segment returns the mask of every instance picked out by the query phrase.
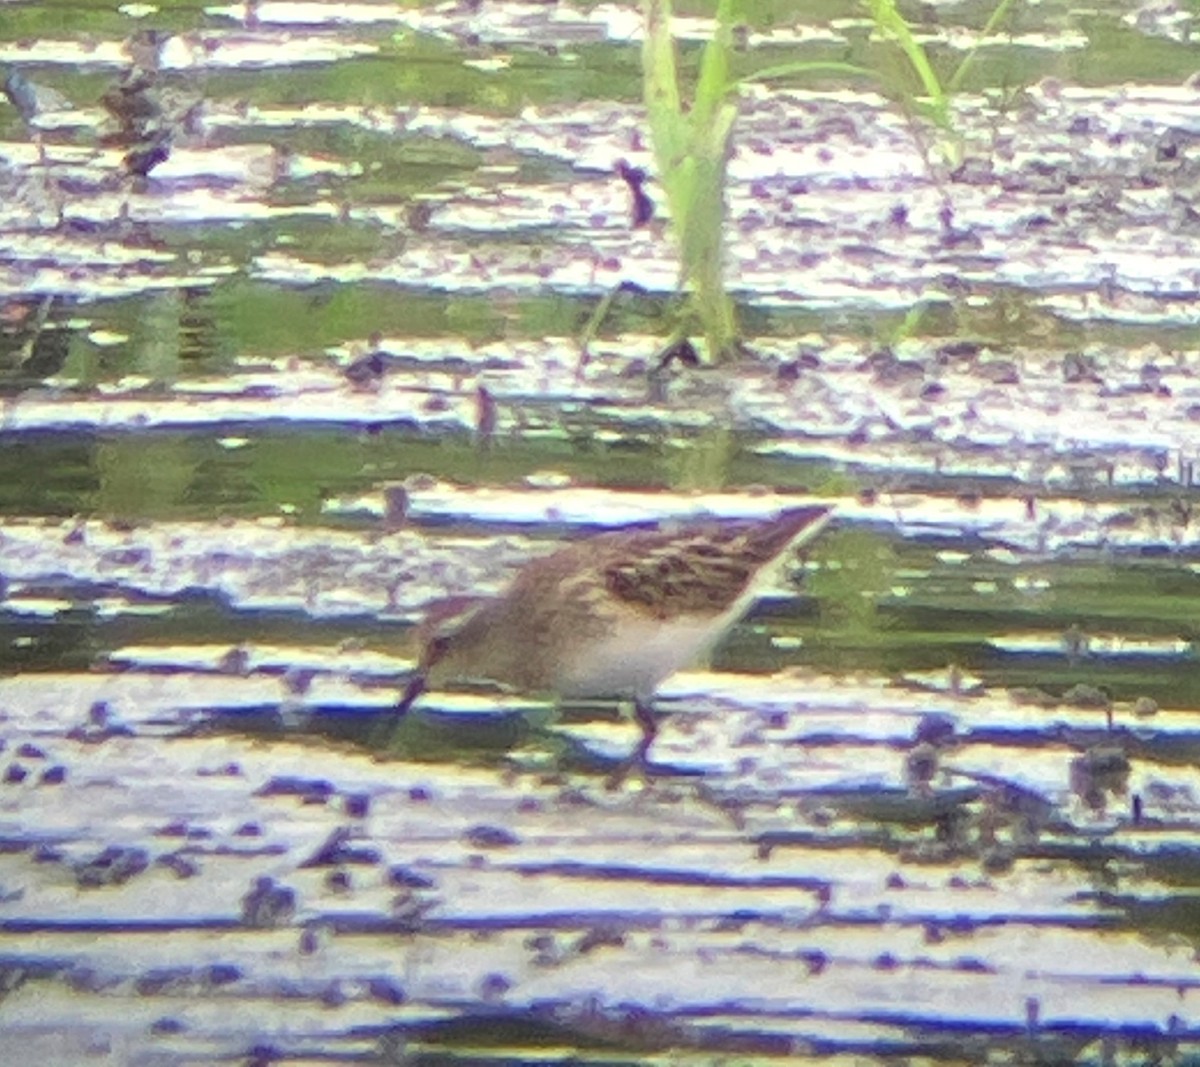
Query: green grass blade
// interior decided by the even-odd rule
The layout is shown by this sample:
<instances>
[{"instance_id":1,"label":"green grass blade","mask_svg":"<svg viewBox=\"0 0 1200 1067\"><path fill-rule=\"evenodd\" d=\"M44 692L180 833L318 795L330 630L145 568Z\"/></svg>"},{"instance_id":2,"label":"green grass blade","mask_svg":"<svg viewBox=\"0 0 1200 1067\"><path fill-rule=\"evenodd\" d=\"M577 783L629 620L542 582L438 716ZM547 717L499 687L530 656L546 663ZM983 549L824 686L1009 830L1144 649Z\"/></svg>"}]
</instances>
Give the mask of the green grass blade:
<instances>
[{"instance_id":1,"label":"green grass blade","mask_svg":"<svg viewBox=\"0 0 1200 1067\"><path fill-rule=\"evenodd\" d=\"M724 289L725 195L730 139L737 112L730 75L735 0L719 0L714 34L702 52L698 79L690 109L680 89L676 46L671 31L671 0L642 0L645 31L642 52L644 94L650 137L660 184L664 192L680 259L680 286L688 291L685 329L697 326L703 331L713 360L718 360L735 350L737 325L733 305Z\"/></svg>"},{"instance_id":2,"label":"green grass blade","mask_svg":"<svg viewBox=\"0 0 1200 1067\"><path fill-rule=\"evenodd\" d=\"M725 100L731 89L729 74L730 58L733 48L734 0L719 0L713 35L703 50L692 115L693 128L699 130L708 126L716 115L718 109Z\"/></svg>"},{"instance_id":3,"label":"green grass blade","mask_svg":"<svg viewBox=\"0 0 1200 1067\"><path fill-rule=\"evenodd\" d=\"M947 84L947 93L952 94L958 90L971 66L980 47L978 42L964 57ZM1012 6L1014 0L1001 0L992 13L980 34L980 41L984 40L994 32Z\"/></svg>"},{"instance_id":4,"label":"green grass blade","mask_svg":"<svg viewBox=\"0 0 1200 1067\"><path fill-rule=\"evenodd\" d=\"M670 0L644 0L643 7L645 34L642 50L643 88L652 145L660 175L664 175L686 151L687 127L679 92L675 44L671 31L672 6Z\"/></svg>"},{"instance_id":5,"label":"green grass blade","mask_svg":"<svg viewBox=\"0 0 1200 1067\"><path fill-rule=\"evenodd\" d=\"M868 0L869 9L878 29L896 40L922 84L923 89L930 102L930 112L938 125L947 130L951 128L948 97L930 62L923 46L917 41L908 24L895 6L894 0Z\"/></svg>"},{"instance_id":6,"label":"green grass blade","mask_svg":"<svg viewBox=\"0 0 1200 1067\"><path fill-rule=\"evenodd\" d=\"M878 73L867 68L848 63L835 61L809 61L783 64L766 68L739 79L737 84L748 84L781 78L807 74L838 73L862 76L878 80Z\"/></svg>"}]
</instances>

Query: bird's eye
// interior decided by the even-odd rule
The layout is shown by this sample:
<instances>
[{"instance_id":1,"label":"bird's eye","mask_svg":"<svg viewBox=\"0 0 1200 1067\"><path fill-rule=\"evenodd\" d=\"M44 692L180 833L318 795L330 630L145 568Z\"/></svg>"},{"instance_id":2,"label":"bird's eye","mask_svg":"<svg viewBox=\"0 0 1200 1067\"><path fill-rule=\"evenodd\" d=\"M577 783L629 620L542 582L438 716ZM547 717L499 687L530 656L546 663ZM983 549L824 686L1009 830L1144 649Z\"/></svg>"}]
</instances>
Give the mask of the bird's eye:
<instances>
[{"instance_id":1,"label":"bird's eye","mask_svg":"<svg viewBox=\"0 0 1200 1067\"><path fill-rule=\"evenodd\" d=\"M450 639L448 635L440 635L430 640L426 652L426 659L428 664L433 664L440 660L450 648Z\"/></svg>"}]
</instances>

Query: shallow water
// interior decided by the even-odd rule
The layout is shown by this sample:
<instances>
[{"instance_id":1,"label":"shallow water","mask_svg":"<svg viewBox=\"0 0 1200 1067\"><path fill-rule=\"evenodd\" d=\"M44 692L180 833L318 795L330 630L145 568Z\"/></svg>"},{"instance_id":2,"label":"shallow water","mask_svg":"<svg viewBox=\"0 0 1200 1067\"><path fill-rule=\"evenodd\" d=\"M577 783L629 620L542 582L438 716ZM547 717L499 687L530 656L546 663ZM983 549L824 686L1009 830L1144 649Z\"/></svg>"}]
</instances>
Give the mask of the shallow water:
<instances>
[{"instance_id":1,"label":"shallow water","mask_svg":"<svg viewBox=\"0 0 1200 1067\"><path fill-rule=\"evenodd\" d=\"M752 355L736 366L649 375L676 269L662 226L633 230L616 160L646 165L635 10L611 3L72 6L6 2L0 26L0 63L65 96L27 117L0 103L0 1061L113 1064L756 1060L1150 1062L1195 1058L1199 1034L1200 688L1197 684L1195 461L1200 452L1195 231L1197 98L1191 12L1163 4L1022 7L982 46L954 107L959 144L908 117L896 101L907 71L853 5L755 4L741 72L801 59L850 61L883 75L746 88L730 181L730 279ZM601 528L701 515L760 516L813 497L837 506L835 525L705 663L664 685L654 779L608 782L637 729L608 705L563 708L487 694L432 695L402 724L389 715L424 605L439 595L496 591L522 562ZM974 2L909 13L947 74L992 13ZM633 281L584 360L576 338L602 293ZM149 72L149 119L110 94L133 62ZM168 155L142 179L128 173L161 127L172 133ZM689 61L708 24L690 5L678 25Z\"/></svg>"}]
</instances>

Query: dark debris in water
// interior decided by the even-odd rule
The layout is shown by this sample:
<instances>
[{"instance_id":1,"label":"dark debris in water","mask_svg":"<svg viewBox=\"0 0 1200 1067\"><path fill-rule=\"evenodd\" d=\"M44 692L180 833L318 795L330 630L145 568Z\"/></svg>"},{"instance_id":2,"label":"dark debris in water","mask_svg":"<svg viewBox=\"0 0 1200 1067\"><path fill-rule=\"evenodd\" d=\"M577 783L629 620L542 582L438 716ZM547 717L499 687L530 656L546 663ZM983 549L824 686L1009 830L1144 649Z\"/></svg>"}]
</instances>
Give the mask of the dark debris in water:
<instances>
[{"instance_id":1,"label":"dark debris in water","mask_svg":"<svg viewBox=\"0 0 1200 1067\"><path fill-rule=\"evenodd\" d=\"M1175 481L1189 488L1197 452L1194 360L1156 335L1145 345L1046 343L1036 320L1028 336L963 319L964 339L901 335L865 344L832 334L750 340L758 359L726 374L727 389L690 388L687 374L658 402L628 369L655 351L654 339L630 337L602 346L583 369L570 341L462 346L449 341L344 341L324 369L283 359L268 373L234 374L172 390L168 382L125 380L105 390L61 391L80 379L62 372L64 331L43 323L21 339L15 370L22 384L51 377L50 390L26 390L5 416L9 432L70 427L136 431L152 426L314 423L478 432L483 439L570 432L581 408L610 432L683 432L722 416L765 437L772 454L934 473L994 473L1032 486ZM1180 326L1197 265L1171 216L1191 194L1187 106L1194 89L1068 90L1046 83L1028 90L1025 108L994 114L983 97L965 102L960 120L968 134L1005 147L986 168L963 167L948 182L933 180L910 134L879 97L764 91L743 102L743 139L732 163L733 270L743 303L764 313L791 304L807 308L928 306L931 318L960 300L986 301L1005 285L1021 290L1029 315ZM275 284L339 286L367 281L482 295L525 290L593 299L621 280L659 294L674 275L669 244L626 225L620 178L599 179L638 137L641 119L634 109L592 103L501 119L418 106L392 116L395 133L464 141L483 154L503 144L578 166L565 186L461 187L438 195L431 223L391 263L313 262L291 252L264 253L247 268ZM276 131L268 113L216 109L205 147L173 156L145 189L111 193L110 160L48 159L43 180L70 169L73 192L60 206L63 225L53 238L31 234L27 219L13 217L9 251L13 298L28 298L28 265L63 262L40 268L36 290L74 303L117 293L217 285L221 275L192 270L205 256L179 256L104 225L240 225L284 206L271 202L275 189L292 209L338 217L338 207L320 200L301 205L283 176L302 164L252 140L258 122ZM124 121L169 110L156 98L132 107L165 74L130 66L108 98ZM533 224L546 234L547 247L535 261L510 236ZM355 128L363 109L332 108L327 122ZM389 207L361 208L359 221L388 226ZM168 38L155 46L193 54L191 44ZM237 146L218 143L225 129L238 133ZM1093 118L1081 140L1079 117Z\"/></svg>"},{"instance_id":2,"label":"dark debris in water","mask_svg":"<svg viewBox=\"0 0 1200 1067\"><path fill-rule=\"evenodd\" d=\"M113 846L108 847L91 859L76 865L75 870L76 883L82 889L93 889L121 885L145 871L149 865L149 855L146 850L136 847Z\"/></svg>"},{"instance_id":3,"label":"dark debris in water","mask_svg":"<svg viewBox=\"0 0 1200 1067\"><path fill-rule=\"evenodd\" d=\"M1007 751L979 740L978 724L1037 715L1095 716L1095 708L1032 709L994 691L934 698L929 691L832 685L818 677L741 680L721 698L665 699L661 759L708 763L704 778L631 781L614 791L603 774L505 768L506 749L473 764L427 752L421 762L382 758L357 747L313 746L295 726L267 743L233 731L163 740L146 729L191 681L130 671L53 682L75 702L58 718L13 716L23 698L11 679L0 687L5 747L33 766L57 761L70 772L53 791L20 783L21 797L1 795L10 829L0 856L0 953L35 930L48 944L5 1003L14 1025L39 1034L32 1007L65 995L129 1005L129 1022L108 1021L114 1035L164 1017L163 999L185 997L217 1049L225 1039L219 1013L233 990L259 1004L259 1034L288 1046L302 1038L290 1010L320 1008L324 1040L337 1049L372 1018L403 1040L456 1046L477 1019L520 1020L559 1004L549 1019L583 1049L595 1040L629 1049L736 1049L818 1040L830 1049L858 1047L860 1029L887 1009L894 1047L915 1052L929 1034L1025 1027L1013 990L1043 990L1046 1034L1060 1013L1097 1038L1148 1016L1177 1019L1179 1041L1190 1041L1171 950L1138 935L1146 927L1189 935L1191 915L1185 896L1199 806L1163 789L1167 769L1113 744L1079 753L1044 720L1042 738ZM131 732L103 746L69 741L66 732L100 700ZM61 863L35 862L51 819L85 895L76 904L61 897ZM1103 811L1069 796L1080 758L1111 798ZM931 773L905 785L905 760L921 744L937 751ZM1098 866L1121 886L1122 870L1138 872L1122 891L1087 895ZM596 724L578 716L555 729L603 746ZM751 730L774 698L781 702L770 737ZM1118 813L1118 794L1141 796L1141 820ZM533 733L522 742L528 760L531 744L552 751L553 733ZM221 676L228 687L255 687L254 673ZM1020 776L971 771L1009 764ZM840 741L805 747L804 732ZM684 676L680 688L695 690L704 676Z\"/></svg>"}]
</instances>

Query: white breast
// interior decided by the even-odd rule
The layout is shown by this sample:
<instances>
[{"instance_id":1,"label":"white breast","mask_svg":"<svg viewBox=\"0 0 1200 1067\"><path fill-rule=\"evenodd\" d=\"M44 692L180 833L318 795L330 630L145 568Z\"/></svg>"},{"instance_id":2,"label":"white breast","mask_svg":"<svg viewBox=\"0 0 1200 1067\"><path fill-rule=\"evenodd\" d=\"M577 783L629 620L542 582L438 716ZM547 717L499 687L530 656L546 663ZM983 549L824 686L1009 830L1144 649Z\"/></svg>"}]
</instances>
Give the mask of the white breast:
<instances>
[{"instance_id":1,"label":"white breast","mask_svg":"<svg viewBox=\"0 0 1200 1067\"><path fill-rule=\"evenodd\" d=\"M576 650L571 657L574 662L560 664L559 693L566 697L637 697L648 699L665 678L693 662L719 639L726 627L726 616L719 617L692 615L666 622L648 618L626 617L606 637L589 642L585 650Z\"/></svg>"}]
</instances>

